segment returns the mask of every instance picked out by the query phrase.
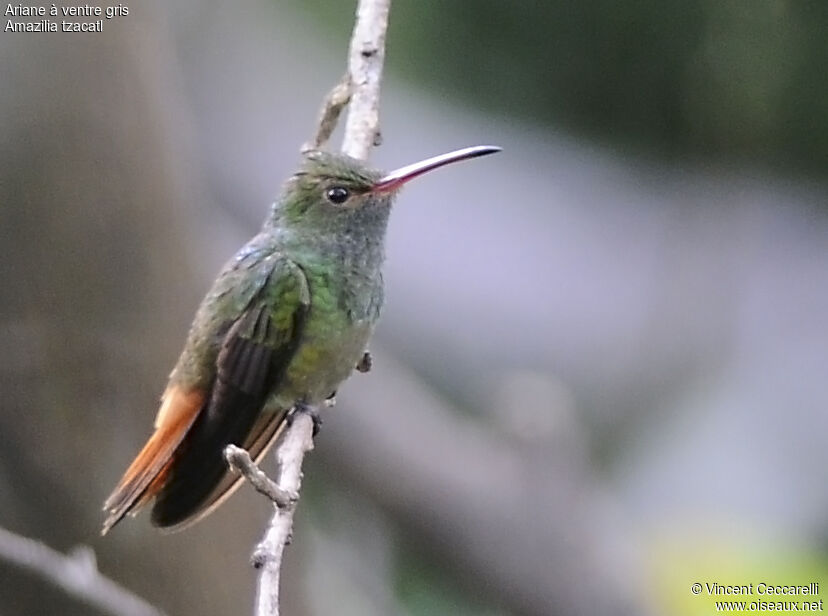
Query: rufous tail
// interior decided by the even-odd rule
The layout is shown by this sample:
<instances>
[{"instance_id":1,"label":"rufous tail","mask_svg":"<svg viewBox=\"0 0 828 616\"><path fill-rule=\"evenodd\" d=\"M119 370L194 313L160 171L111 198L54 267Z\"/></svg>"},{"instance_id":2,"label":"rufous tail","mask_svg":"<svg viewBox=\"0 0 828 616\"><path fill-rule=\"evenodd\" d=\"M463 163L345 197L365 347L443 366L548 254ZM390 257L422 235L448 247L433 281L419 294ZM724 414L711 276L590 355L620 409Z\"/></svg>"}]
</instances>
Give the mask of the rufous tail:
<instances>
[{"instance_id":1,"label":"rufous tail","mask_svg":"<svg viewBox=\"0 0 828 616\"><path fill-rule=\"evenodd\" d=\"M178 387L170 386L162 397L162 403L155 422L155 432L129 467L112 493L106 501L103 508L107 515L101 533L105 534L127 514L134 514L161 490L167 480L176 450L180 446L204 405L206 394L198 390L186 391Z\"/></svg>"}]
</instances>

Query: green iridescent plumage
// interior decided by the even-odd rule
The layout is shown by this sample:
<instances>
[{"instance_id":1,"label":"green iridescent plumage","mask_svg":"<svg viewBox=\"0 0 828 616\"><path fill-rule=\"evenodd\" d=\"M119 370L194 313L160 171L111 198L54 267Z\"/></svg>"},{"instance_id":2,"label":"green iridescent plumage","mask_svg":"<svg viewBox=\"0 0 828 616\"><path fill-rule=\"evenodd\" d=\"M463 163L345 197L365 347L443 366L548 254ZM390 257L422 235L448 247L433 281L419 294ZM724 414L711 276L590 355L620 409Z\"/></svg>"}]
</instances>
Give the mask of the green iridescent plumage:
<instances>
[{"instance_id":1,"label":"green iridescent plumage","mask_svg":"<svg viewBox=\"0 0 828 616\"><path fill-rule=\"evenodd\" d=\"M227 263L199 307L183 351L173 371L156 420L156 430L107 501L104 531L154 497L153 523L164 528L182 528L209 513L231 493L239 478L228 473L222 453L229 442L247 448L254 458L260 458L277 436L291 409L318 406L328 399L361 361L383 304L382 264L384 257L384 239L393 196L407 180L447 163L493 152L499 148L480 146L439 156L385 175L343 155L320 152L306 153L301 169L288 180L262 229Z\"/></svg>"},{"instance_id":2,"label":"green iridescent plumage","mask_svg":"<svg viewBox=\"0 0 828 616\"><path fill-rule=\"evenodd\" d=\"M170 378L170 387L214 389L205 420L195 424L193 434L224 432L228 423L239 424L239 433L250 431L261 414L282 415L296 405L319 406L349 376L364 353L381 308L383 243L392 194L376 195L369 191L380 175L343 156L315 152L306 156L303 168L288 181L262 230L227 263L199 308L184 349ZM170 480L158 496L153 520L161 526L180 525L211 490L214 478L201 475L202 468L221 463L221 448L215 447L200 454L200 463L191 470L174 469ZM341 186L350 193L344 203L333 203L325 194ZM238 390L249 398L249 416L240 418ZM223 379L231 391L218 400L214 383ZM239 358L230 358L227 349L245 349Z\"/></svg>"}]
</instances>

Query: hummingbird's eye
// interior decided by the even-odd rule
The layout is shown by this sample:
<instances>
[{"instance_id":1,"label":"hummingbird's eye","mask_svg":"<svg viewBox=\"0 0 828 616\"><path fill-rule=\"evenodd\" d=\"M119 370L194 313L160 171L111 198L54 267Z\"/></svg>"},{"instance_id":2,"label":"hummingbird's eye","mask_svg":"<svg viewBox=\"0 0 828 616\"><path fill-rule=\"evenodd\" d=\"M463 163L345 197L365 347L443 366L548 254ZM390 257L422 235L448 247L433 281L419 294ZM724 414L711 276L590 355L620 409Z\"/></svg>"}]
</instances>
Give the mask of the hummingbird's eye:
<instances>
[{"instance_id":1,"label":"hummingbird's eye","mask_svg":"<svg viewBox=\"0 0 828 616\"><path fill-rule=\"evenodd\" d=\"M345 203L350 197L350 192L348 189L341 186L335 186L328 189L325 194L326 198L332 203L338 205Z\"/></svg>"}]
</instances>

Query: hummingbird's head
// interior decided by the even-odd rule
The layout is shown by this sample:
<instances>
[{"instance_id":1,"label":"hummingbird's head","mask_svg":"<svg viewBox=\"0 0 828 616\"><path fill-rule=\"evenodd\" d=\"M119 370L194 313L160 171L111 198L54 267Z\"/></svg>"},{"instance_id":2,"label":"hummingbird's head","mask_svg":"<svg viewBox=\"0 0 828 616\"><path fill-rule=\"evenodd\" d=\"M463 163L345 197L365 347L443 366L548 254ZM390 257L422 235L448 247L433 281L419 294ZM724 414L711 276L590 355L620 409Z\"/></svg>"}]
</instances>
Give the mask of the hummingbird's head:
<instances>
[{"instance_id":1,"label":"hummingbird's head","mask_svg":"<svg viewBox=\"0 0 828 616\"><path fill-rule=\"evenodd\" d=\"M340 234L344 228L353 228L362 221L370 223L375 219L386 220L391 202L391 195L374 194L373 187L383 174L359 161L345 155L315 150L304 153L301 167L285 184L280 199L275 205L271 222L278 226L314 234Z\"/></svg>"},{"instance_id":2,"label":"hummingbird's head","mask_svg":"<svg viewBox=\"0 0 828 616\"><path fill-rule=\"evenodd\" d=\"M367 166L362 162L342 154L315 150L304 153L302 166L289 181L286 189L288 208L293 210L292 214L299 216L318 214L324 216L340 216L367 207L373 207L380 205L372 190L375 183L382 177L382 173Z\"/></svg>"},{"instance_id":3,"label":"hummingbird's head","mask_svg":"<svg viewBox=\"0 0 828 616\"><path fill-rule=\"evenodd\" d=\"M364 231L368 232L374 224L379 224L384 228L393 198L401 187L411 180L429 171L450 163L496 152L501 149L495 146L474 146L434 157L385 173L369 167L364 163L346 155L314 150L305 153L302 166L288 181L274 212L273 222L283 222L295 227L309 228L315 231L329 230L338 232L345 228L352 230L358 225L364 225Z\"/></svg>"}]
</instances>

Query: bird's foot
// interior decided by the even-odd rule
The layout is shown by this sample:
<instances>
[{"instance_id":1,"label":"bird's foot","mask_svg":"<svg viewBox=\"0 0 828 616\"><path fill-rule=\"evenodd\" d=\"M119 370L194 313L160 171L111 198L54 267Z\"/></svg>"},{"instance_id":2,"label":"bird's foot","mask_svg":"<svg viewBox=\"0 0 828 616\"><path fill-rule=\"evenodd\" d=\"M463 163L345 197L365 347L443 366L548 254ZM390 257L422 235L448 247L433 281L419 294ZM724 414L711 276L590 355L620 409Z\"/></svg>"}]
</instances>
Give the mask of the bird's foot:
<instances>
[{"instance_id":1,"label":"bird's foot","mask_svg":"<svg viewBox=\"0 0 828 616\"><path fill-rule=\"evenodd\" d=\"M373 364L373 360L372 356L369 351L365 351L363 355L359 361L356 365L356 370L362 373L366 373L370 371Z\"/></svg>"},{"instance_id":2,"label":"bird's foot","mask_svg":"<svg viewBox=\"0 0 828 616\"><path fill-rule=\"evenodd\" d=\"M291 426L295 418L298 413L305 413L309 415L312 421L313 425L312 437L315 438L318 434L321 428L323 421L319 414L319 409L315 407L299 401L289 412L286 418L287 425Z\"/></svg>"}]
</instances>

